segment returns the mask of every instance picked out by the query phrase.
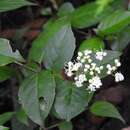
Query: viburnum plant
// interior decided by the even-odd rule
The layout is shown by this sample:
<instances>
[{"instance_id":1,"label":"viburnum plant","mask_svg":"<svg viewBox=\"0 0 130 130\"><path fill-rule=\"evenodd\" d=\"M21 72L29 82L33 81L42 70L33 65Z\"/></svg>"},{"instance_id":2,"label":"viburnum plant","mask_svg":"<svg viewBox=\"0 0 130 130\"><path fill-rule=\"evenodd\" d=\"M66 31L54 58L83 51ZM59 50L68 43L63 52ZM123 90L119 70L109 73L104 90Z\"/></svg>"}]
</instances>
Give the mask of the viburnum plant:
<instances>
[{"instance_id":1,"label":"viburnum plant","mask_svg":"<svg viewBox=\"0 0 130 130\"><path fill-rule=\"evenodd\" d=\"M117 72L116 72L119 66L120 68L121 64L118 59L113 60L114 64L115 65L107 64L106 66L102 66L100 62L102 62L103 58L105 58L106 55L107 57L107 52L99 51L98 51L95 53L92 52L92 50L86 50L82 52L78 52L78 56L76 60L77 61L71 62L71 61L67 63L65 69L65 73L70 77L74 76L75 85L78 87L80 87L87 86L86 90L94 91L102 86L101 77L102 79L102 72L105 73L107 74L105 75L114 75L116 83L117 82L124 80L124 76L121 73Z\"/></svg>"},{"instance_id":2,"label":"viburnum plant","mask_svg":"<svg viewBox=\"0 0 130 130\"><path fill-rule=\"evenodd\" d=\"M120 71L119 67L121 67L120 57L124 48L125 48L130 40L129 36L130 32L129 24L130 22L130 11L125 9L123 5L123 1L115 0L105 0L102 2L99 0L93 2L87 3L75 9L71 3L64 3L57 11L57 17L51 19L43 26L44 30L33 42L27 58L22 57L18 50L14 52L11 47L8 40L1 38L0 41L0 80L3 81L12 77L17 77L17 79L20 84L18 98L22 111L20 111L24 117L19 115L19 117L17 112L4 114L10 118L15 114L21 122L27 125L28 123L27 117L39 126L39 129L47 130L57 126L61 130L66 129L72 130L71 118L72 119L81 113L86 110L86 106L94 114L98 116L117 118L124 122L124 120L114 105L106 101L97 101L93 103L92 97L95 95L95 91L99 91L103 84L101 80L110 75L115 79L115 82L123 81L125 77L123 75ZM1 0L0 4L7 6L0 6L0 12L3 12L18 8L27 5L35 5L24 0L14 0L15 4L8 0L8 7L4 2L7 0ZM58 119L58 124L54 124L52 127L45 123L48 116ZM76 46L77 38L74 34L74 32L80 33L84 36L84 40L80 42L80 46ZM17 70L10 65L12 63L16 64L22 68ZM90 35L87 34L88 29L94 32ZM4 130L9 129L2 126L0 126ZM5 122L1 124L0 125L4 125ZM85 27L86 31L83 30ZM108 48L108 43L110 43Z\"/></svg>"}]
</instances>

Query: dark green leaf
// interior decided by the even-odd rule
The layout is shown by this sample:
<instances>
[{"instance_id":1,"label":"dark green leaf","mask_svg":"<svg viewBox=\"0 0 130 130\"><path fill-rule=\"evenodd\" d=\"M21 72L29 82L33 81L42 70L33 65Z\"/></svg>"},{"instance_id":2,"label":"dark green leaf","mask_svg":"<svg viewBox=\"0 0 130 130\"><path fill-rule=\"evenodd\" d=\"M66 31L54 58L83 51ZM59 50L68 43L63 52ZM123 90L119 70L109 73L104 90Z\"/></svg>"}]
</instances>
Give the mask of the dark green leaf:
<instances>
[{"instance_id":1,"label":"dark green leaf","mask_svg":"<svg viewBox=\"0 0 130 130\"><path fill-rule=\"evenodd\" d=\"M11 119L14 113L12 112L7 112L5 113L4 113L0 115L0 125L4 125L5 123Z\"/></svg>"},{"instance_id":2,"label":"dark green leaf","mask_svg":"<svg viewBox=\"0 0 130 130\"><path fill-rule=\"evenodd\" d=\"M61 118L66 120L69 121L74 117L76 116L85 110L85 106L86 108L93 94L92 93L88 93L87 91L77 88L76 87L76 86L71 83L70 82L59 79L57 81L57 93L54 105L56 111L60 117Z\"/></svg>"},{"instance_id":3,"label":"dark green leaf","mask_svg":"<svg viewBox=\"0 0 130 130\"><path fill-rule=\"evenodd\" d=\"M13 52L8 40L4 39L0 39L0 66L3 66L10 63L17 61L24 62L24 60L20 54L18 50L17 50L14 52Z\"/></svg>"},{"instance_id":4,"label":"dark green leaf","mask_svg":"<svg viewBox=\"0 0 130 130\"><path fill-rule=\"evenodd\" d=\"M29 58L36 61L40 63L41 63L43 60L46 67L47 68L52 68L52 67L57 69L57 70L61 69L64 65L64 63L68 61L72 58L75 47L75 39L71 29L70 24L66 23L66 19L64 18L61 19L53 23L49 23L46 28L44 32L34 41L30 54Z\"/></svg>"},{"instance_id":5,"label":"dark green leaf","mask_svg":"<svg viewBox=\"0 0 130 130\"><path fill-rule=\"evenodd\" d=\"M79 51L83 51L89 49L95 51L99 50L104 49L104 42L100 39L96 37L92 37L94 38L90 38L82 42L80 46Z\"/></svg>"},{"instance_id":6,"label":"dark green leaf","mask_svg":"<svg viewBox=\"0 0 130 130\"><path fill-rule=\"evenodd\" d=\"M116 11L103 20L98 27L97 33L101 34L102 35L107 35L112 34L118 32L123 28L127 26L130 22L130 11L118 10Z\"/></svg>"},{"instance_id":7,"label":"dark green leaf","mask_svg":"<svg viewBox=\"0 0 130 130\"><path fill-rule=\"evenodd\" d=\"M43 71L30 77L25 80L22 85L19 92L19 98L22 104L25 111L30 118L31 119L36 123L40 125L42 125L43 120L48 116L46 115L48 115L53 103L55 95L55 84L54 79L50 71Z\"/></svg>"},{"instance_id":8,"label":"dark green leaf","mask_svg":"<svg viewBox=\"0 0 130 130\"><path fill-rule=\"evenodd\" d=\"M112 47L111 45L112 49L112 50L117 51L123 51L128 44L129 44L130 40L130 27L126 27L123 31L118 34L117 35L117 36L112 43Z\"/></svg>"},{"instance_id":9,"label":"dark green leaf","mask_svg":"<svg viewBox=\"0 0 130 130\"><path fill-rule=\"evenodd\" d=\"M61 124L60 122L59 129L60 130L73 130L73 126L71 122L62 122Z\"/></svg>"},{"instance_id":10,"label":"dark green leaf","mask_svg":"<svg viewBox=\"0 0 130 130\"><path fill-rule=\"evenodd\" d=\"M15 71L11 68L7 66L3 66L1 67L0 68L0 81L4 81L14 76L15 75Z\"/></svg>"},{"instance_id":11,"label":"dark green leaf","mask_svg":"<svg viewBox=\"0 0 130 130\"><path fill-rule=\"evenodd\" d=\"M93 25L98 23L99 21L105 17L111 12L112 12L112 9L110 8L106 8L103 13L101 13L97 15L97 12L98 6L95 2L91 2L91 3L84 5L80 7L73 12L72 11L71 18L71 22L74 27L79 28L85 28Z\"/></svg>"},{"instance_id":12,"label":"dark green leaf","mask_svg":"<svg viewBox=\"0 0 130 130\"><path fill-rule=\"evenodd\" d=\"M27 6L34 5L34 4L26 0L0 0L0 12L3 12L15 9L19 8L23 6Z\"/></svg>"},{"instance_id":13,"label":"dark green leaf","mask_svg":"<svg viewBox=\"0 0 130 130\"><path fill-rule=\"evenodd\" d=\"M65 26L53 37L54 38L50 40L44 50L44 63L47 69L48 68L53 68L57 70L61 70L64 66L64 63L70 61L72 57L75 49L75 39L71 29L69 25Z\"/></svg>"},{"instance_id":14,"label":"dark green leaf","mask_svg":"<svg viewBox=\"0 0 130 130\"><path fill-rule=\"evenodd\" d=\"M121 121L126 122L124 120L114 105L108 102L104 101L98 101L96 102L92 105L90 109L92 113L98 116L109 117L120 119Z\"/></svg>"},{"instance_id":15,"label":"dark green leaf","mask_svg":"<svg viewBox=\"0 0 130 130\"><path fill-rule=\"evenodd\" d=\"M66 22L66 18L61 18L63 19L60 19L55 22L52 20L51 22L50 20L48 24L46 24L45 31L44 31L40 34L36 40L33 41L35 42L33 42L31 50L30 49L29 59L36 61L39 63L41 63L43 61L43 57L45 52L44 51L46 45L48 44L49 40L53 38L57 32L59 32L61 28L65 25L67 21Z\"/></svg>"}]
</instances>

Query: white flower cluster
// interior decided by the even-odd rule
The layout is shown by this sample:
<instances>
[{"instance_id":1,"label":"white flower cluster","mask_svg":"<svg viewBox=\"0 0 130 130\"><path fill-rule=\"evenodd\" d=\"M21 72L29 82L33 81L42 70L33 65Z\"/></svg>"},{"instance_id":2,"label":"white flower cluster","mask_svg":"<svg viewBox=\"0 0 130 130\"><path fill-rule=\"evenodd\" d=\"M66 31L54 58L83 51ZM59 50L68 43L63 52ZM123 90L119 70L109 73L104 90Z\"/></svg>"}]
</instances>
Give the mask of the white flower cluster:
<instances>
[{"instance_id":1,"label":"white flower cluster","mask_svg":"<svg viewBox=\"0 0 130 130\"><path fill-rule=\"evenodd\" d=\"M101 66L99 63L104 59L107 54L105 51L92 52L92 50L86 50L82 52L78 52L78 55L76 61L73 62L71 61L65 64L65 72L68 77L74 77L75 85L78 87L82 87L86 85L87 87L88 85L87 90L94 91L102 86L101 77L102 77L102 73L104 73L104 72L108 75L113 75L114 73L115 81L118 82L124 80L124 76L120 73L115 71L121 66L120 60L116 59L113 61L114 65L109 64Z\"/></svg>"}]
</instances>

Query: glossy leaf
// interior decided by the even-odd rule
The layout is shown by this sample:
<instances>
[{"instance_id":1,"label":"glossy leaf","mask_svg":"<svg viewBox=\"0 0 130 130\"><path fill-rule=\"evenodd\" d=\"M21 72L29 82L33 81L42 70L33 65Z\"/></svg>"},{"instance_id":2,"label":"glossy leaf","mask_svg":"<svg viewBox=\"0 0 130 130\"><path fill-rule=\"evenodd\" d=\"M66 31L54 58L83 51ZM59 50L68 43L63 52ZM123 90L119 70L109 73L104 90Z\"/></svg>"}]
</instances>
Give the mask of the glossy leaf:
<instances>
[{"instance_id":1,"label":"glossy leaf","mask_svg":"<svg viewBox=\"0 0 130 130\"><path fill-rule=\"evenodd\" d=\"M50 40L45 48L44 53L45 51L44 58L44 63L47 69L48 68L53 68L57 70L61 70L64 66L64 63L70 61L73 55L75 48L75 39L70 26L67 25L65 26L54 36L52 40Z\"/></svg>"},{"instance_id":2,"label":"glossy leaf","mask_svg":"<svg viewBox=\"0 0 130 130\"><path fill-rule=\"evenodd\" d=\"M24 62L24 60L20 54L18 50L17 50L14 52L13 52L8 40L4 39L0 39L0 66L3 66L16 61L23 62Z\"/></svg>"},{"instance_id":3,"label":"glossy leaf","mask_svg":"<svg viewBox=\"0 0 130 130\"><path fill-rule=\"evenodd\" d=\"M26 0L0 0L0 12L3 12L15 9L25 6L27 6L34 5L34 4Z\"/></svg>"},{"instance_id":4,"label":"glossy leaf","mask_svg":"<svg viewBox=\"0 0 130 130\"><path fill-rule=\"evenodd\" d=\"M110 8L109 7L104 10L104 12L97 15L97 12L98 6L96 2L92 2L88 4L86 4L84 5L75 10L71 15L71 20L72 26L73 26L77 28L84 28L89 27L96 24L102 19L107 16L111 11L112 13L112 9Z\"/></svg>"},{"instance_id":5,"label":"glossy leaf","mask_svg":"<svg viewBox=\"0 0 130 130\"><path fill-rule=\"evenodd\" d=\"M92 105L90 109L92 113L98 116L109 117L120 119L121 121L126 122L124 120L114 105L108 102L104 101L98 101L96 102Z\"/></svg>"},{"instance_id":6,"label":"glossy leaf","mask_svg":"<svg viewBox=\"0 0 130 130\"><path fill-rule=\"evenodd\" d=\"M73 130L73 126L71 122L62 122L61 124L60 122L59 129L60 130Z\"/></svg>"},{"instance_id":7,"label":"glossy leaf","mask_svg":"<svg viewBox=\"0 0 130 130\"><path fill-rule=\"evenodd\" d=\"M117 35L113 42L112 43L111 48L113 49L111 50L118 51L122 51L126 48L130 41L130 36L129 38L130 34L130 27L126 27L123 31L118 34Z\"/></svg>"},{"instance_id":8,"label":"glossy leaf","mask_svg":"<svg viewBox=\"0 0 130 130\"><path fill-rule=\"evenodd\" d=\"M112 34L118 32L123 28L127 26L130 22L130 11L116 10L118 11L116 11L103 20L98 27L97 33L99 33L101 35L107 35Z\"/></svg>"},{"instance_id":9,"label":"glossy leaf","mask_svg":"<svg viewBox=\"0 0 130 130\"><path fill-rule=\"evenodd\" d=\"M22 104L25 111L30 118L31 119L36 123L40 125L42 125L43 120L46 118L52 106L54 100L55 94L55 84L54 79L50 71L43 71L38 74L34 75L33 76L26 79L23 83L20 89L19 94L19 98ZM41 101L42 98L42 103Z\"/></svg>"},{"instance_id":10,"label":"glossy leaf","mask_svg":"<svg viewBox=\"0 0 130 130\"><path fill-rule=\"evenodd\" d=\"M65 119L65 120L69 121L76 116L85 110L85 106L86 108L92 96L92 93L88 93L88 92L78 88L76 88L76 86L71 83L67 81L64 81L59 79L57 82L57 93L54 105L56 111L60 117L61 119Z\"/></svg>"},{"instance_id":11,"label":"glossy leaf","mask_svg":"<svg viewBox=\"0 0 130 130\"><path fill-rule=\"evenodd\" d=\"M34 41L30 54L29 58L32 60L39 62L39 63L44 62L46 68L54 68L58 70L62 68L64 65L64 63L68 61L72 58L75 47L75 39L71 29L70 24L66 23L66 19L64 18L63 18L59 20L54 22L55 23L49 23L46 28L44 32Z\"/></svg>"},{"instance_id":12,"label":"glossy leaf","mask_svg":"<svg viewBox=\"0 0 130 130\"><path fill-rule=\"evenodd\" d=\"M1 67L0 68L0 81L4 81L14 76L15 76L15 71L11 68L7 66L3 66Z\"/></svg>"},{"instance_id":13,"label":"glossy leaf","mask_svg":"<svg viewBox=\"0 0 130 130\"><path fill-rule=\"evenodd\" d=\"M104 49L104 42L100 39L96 37L92 37L94 38L90 38L82 42L79 48L79 51L83 51L89 49L95 51Z\"/></svg>"},{"instance_id":14,"label":"glossy leaf","mask_svg":"<svg viewBox=\"0 0 130 130\"><path fill-rule=\"evenodd\" d=\"M14 114L13 112L7 112L5 113L4 113L0 115L0 125L4 125L5 123L11 119Z\"/></svg>"}]
</instances>

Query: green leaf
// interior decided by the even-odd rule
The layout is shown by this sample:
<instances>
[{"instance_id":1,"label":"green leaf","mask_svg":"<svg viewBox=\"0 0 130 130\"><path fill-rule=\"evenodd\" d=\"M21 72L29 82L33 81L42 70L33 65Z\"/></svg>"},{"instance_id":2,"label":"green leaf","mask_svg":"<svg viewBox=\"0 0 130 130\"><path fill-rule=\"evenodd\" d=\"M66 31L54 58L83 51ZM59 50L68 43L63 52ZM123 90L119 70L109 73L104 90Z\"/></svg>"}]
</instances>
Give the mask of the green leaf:
<instances>
[{"instance_id":1,"label":"green leaf","mask_svg":"<svg viewBox=\"0 0 130 130\"><path fill-rule=\"evenodd\" d=\"M26 78L22 85L21 85L19 93L19 98L22 104L25 111L29 117L31 119L36 123L40 125L42 125L42 124L44 120L48 115L54 101L55 93L55 82L53 76L50 71L41 71L41 72L30 77Z\"/></svg>"},{"instance_id":2,"label":"green leaf","mask_svg":"<svg viewBox=\"0 0 130 130\"><path fill-rule=\"evenodd\" d=\"M33 41L32 47L29 54L29 59L34 61L38 61L36 62L41 63L43 61L44 51L45 46L48 44L49 40L53 38L57 32L59 32L61 28L65 25L67 21L66 22L66 18L61 18L63 19L60 19L54 22L53 20L49 21L49 23L47 23L45 29L38 37L39 38L35 38L37 39Z\"/></svg>"},{"instance_id":3,"label":"green leaf","mask_svg":"<svg viewBox=\"0 0 130 130\"><path fill-rule=\"evenodd\" d=\"M111 48L113 49L111 50L118 51L122 51L126 48L130 41L130 36L129 38L130 34L130 27L126 27L123 31L118 34L117 35L113 42L112 43Z\"/></svg>"},{"instance_id":4,"label":"green leaf","mask_svg":"<svg viewBox=\"0 0 130 130\"><path fill-rule=\"evenodd\" d=\"M103 13L103 11L108 5L114 1L115 0L96 0L96 2L98 6L97 10L97 14Z\"/></svg>"},{"instance_id":5,"label":"green leaf","mask_svg":"<svg viewBox=\"0 0 130 130\"><path fill-rule=\"evenodd\" d=\"M112 7L115 9L125 9L126 11L126 2L123 0L114 0L112 3Z\"/></svg>"},{"instance_id":6,"label":"green leaf","mask_svg":"<svg viewBox=\"0 0 130 130\"><path fill-rule=\"evenodd\" d=\"M92 37L94 38L90 38L82 42L79 48L79 51L83 51L89 49L95 51L99 50L104 49L104 42L100 39L96 37Z\"/></svg>"},{"instance_id":7,"label":"green leaf","mask_svg":"<svg viewBox=\"0 0 130 130\"><path fill-rule=\"evenodd\" d=\"M60 123L59 128L59 130L73 130L73 126L71 122L67 122L63 121L65 122Z\"/></svg>"},{"instance_id":8,"label":"green leaf","mask_svg":"<svg viewBox=\"0 0 130 130\"><path fill-rule=\"evenodd\" d=\"M23 62L24 62L24 60L20 54L18 50L17 50L14 52L13 52L8 40L4 39L1 38L0 41L0 66L3 66L16 61Z\"/></svg>"},{"instance_id":9,"label":"green leaf","mask_svg":"<svg viewBox=\"0 0 130 130\"><path fill-rule=\"evenodd\" d=\"M0 115L0 125L4 125L5 123L11 119L14 114L14 112L7 112Z\"/></svg>"},{"instance_id":10,"label":"green leaf","mask_svg":"<svg viewBox=\"0 0 130 130\"><path fill-rule=\"evenodd\" d=\"M88 93L87 91L77 88L76 87L76 86L71 83L70 82L59 79L58 79L56 83L57 87L57 93L54 105L56 111L60 117L62 119L66 119L64 120L70 121L71 119L79 114L84 111L87 106L89 102L92 97L93 94L92 93Z\"/></svg>"},{"instance_id":11,"label":"green leaf","mask_svg":"<svg viewBox=\"0 0 130 130\"><path fill-rule=\"evenodd\" d=\"M75 39L70 26L66 25L68 26L64 26L55 36L52 40L50 40L45 48L44 53L45 53L44 56L44 63L47 69L48 68L53 68L57 70L61 70L64 66L64 63L70 61L73 55L75 48Z\"/></svg>"},{"instance_id":12,"label":"green leaf","mask_svg":"<svg viewBox=\"0 0 130 130\"><path fill-rule=\"evenodd\" d=\"M125 27L130 23L130 11L118 10L116 11L103 20L102 21L98 27L97 32L98 33L101 35L107 35L112 34L118 32Z\"/></svg>"},{"instance_id":13,"label":"green leaf","mask_svg":"<svg viewBox=\"0 0 130 130\"><path fill-rule=\"evenodd\" d=\"M4 66L0 67L0 81L4 81L14 76L15 76L15 70L7 66Z\"/></svg>"},{"instance_id":14,"label":"green leaf","mask_svg":"<svg viewBox=\"0 0 130 130\"><path fill-rule=\"evenodd\" d=\"M61 7L60 7L58 12L58 16L61 17L68 15L74 11L75 9L71 3L69 2L64 3Z\"/></svg>"},{"instance_id":15,"label":"green leaf","mask_svg":"<svg viewBox=\"0 0 130 130\"><path fill-rule=\"evenodd\" d=\"M40 63L43 61L44 61L44 66L45 64L46 68L54 68L58 70L62 68L64 65L64 63L68 61L72 58L75 47L75 39L71 29L70 24L66 23L66 19L64 18L61 19L53 23L49 23L46 28L44 32L34 41L32 48L30 52L29 58Z\"/></svg>"},{"instance_id":16,"label":"green leaf","mask_svg":"<svg viewBox=\"0 0 130 130\"><path fill-rule=\"evenodd\" d=\"M14 1L10 0L0 0L0 12L3 12L15 9L25 6L35 5L35 4L25 0L12 0Z\"/></svg>"},{"instance_id":17,"label":"green leaf","mask_svg":"<svg viewBox=\"0 0 130 130\"><path fill-rule=\"evenodd\" d=\"M84 28L89 27L98 23L99 22L101 22L99 21L105 18L103 17L105 17L110 13L112 12L112 9L108 7L109 8L105 8L104 12L97 15L97 12L98 6L96 2L92 2L88 4L86 4L80 7L74 11L72 12L71 17L71 22L72 26L76 27L77 28Z\"/></svg>"},{"instance_id":18,"label":"green leaf","mask_svg":"<svg viewBox=\"0 0 130 130\"><path fill-rule=\"evenodd\" d=\"M9 128L2 126L0 126L0 130L9 130Z\"/></svg>"},{"instance_id":19,"label":"green leaf","mask_svg":"<svg viewBox=\"0 0 130 130\"><path fill-rule=\"evenodd\" d=\"M98 101L96 102L91 106L90 111L94 114L98 116L109 117L116 118L124 122L126 122L124 120L114 105L108 102L104 101Z\"/></svg>"},{"instance_id":20,"label":"green leaf","mask_svg":"<svg viewBox=\"0 0 130 130\"><path fill-rule=\"evenodd\" d=\"M27 115L23 109L22 108L16 112L16 116L18 120L22 123L26 125L28 125L28 119Z\"/></svg>"}]
</instances>

